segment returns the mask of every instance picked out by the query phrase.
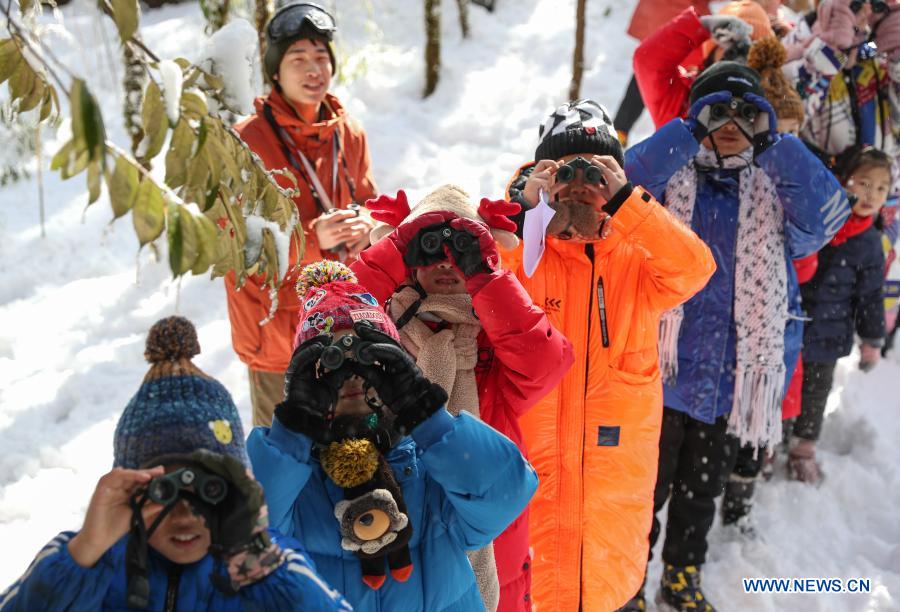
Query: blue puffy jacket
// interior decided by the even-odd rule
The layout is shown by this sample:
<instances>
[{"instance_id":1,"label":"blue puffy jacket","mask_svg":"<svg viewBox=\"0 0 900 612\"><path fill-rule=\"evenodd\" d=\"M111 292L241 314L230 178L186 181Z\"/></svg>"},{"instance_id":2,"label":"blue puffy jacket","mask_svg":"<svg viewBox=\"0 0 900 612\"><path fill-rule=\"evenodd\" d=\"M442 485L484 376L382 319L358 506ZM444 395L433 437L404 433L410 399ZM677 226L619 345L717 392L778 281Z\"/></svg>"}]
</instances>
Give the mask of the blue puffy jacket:
<instances>
[{"instance_id":1,"label":"blue puffy jacket","mask_svg":"<svg viewBox=\"0 0 900 612\"><path fill-rule=\"evenodd\" d=\"M493 540L522 512L537 488L537 475L511 440L466 413L454 418L444 410L439 410L392 449L386 457L402 490L413 531L409 545L414 569L408 581L400 583L389 575L381 589L371 590L362 580L360 565L353 553L342 549L339 527L334 515L335 504L343 499L343 491L327 477L313 453L310 438L287 429L276 418L271 428L255 428L248 438L248 451L256 478L263 484L272 523L301 541L325 579L341 591L357 611L436 612L446 610L465 612L485 610L465 551L480 549Z\"/></svg>"},{"instance_id":2,"label":"blue puffy jacket","mask_svg":"<svg viewBox=\"0 0 900 612\"><path fill-rule=\"evenodd\" d=\"M804 306L812 320L805 326L803 356L805 362L831 362L849 354L853 345L854 331L863 339L879 345L885 334L883 287L884 252L882 247L881 232L873 226L837 246L827 245L819 254L819 264L815 275L809 282L801 286Z\"/></svg>"},{"instance_id":3,"label":"blue puffy jacket","mask_svg":"<svg viewBox=\"0 0 900 612\"><path fill-rule=\"evenodd\" d=\"M707 286L684 305L684 316L678 346L678 377L675 385L665 385L664 405L683 412L703 422L713 423L717 417L729 413L732 407L736 361L736 330L733 317L735 256L739 199L738 169L699 173L698 190L691 227L710 248L718 266ZM802 313L797 278L791 260L814 253L833 236L850 214L849 204L841 185L799 139L789 135L782 137L754 161L773 180L785 212L785 265L787 269L789 320L785 330L785 359L788 381L796 363L802 339ZM668 180L699 151L699 145L683 121L675 118L649 138L626 151L625 170L631 182L641 185L664 205Z\"/></svg>"},{"instance_id":4,"label":"blue puffy jacket","mask_svg":"<svg viewBox=\"0 0 900 612\"><path fill-rule=\"evenodd\" d=\"M210 573L225 574L225 569L208 555L196 563L185 565L173 564L150 548L150 595L147 610L156 611L168 610L193 611L205 610L226 611L301 611L350 610L350 605L318 576L297 542L270 531L271 538L282 547L286 560L276 571L260 581L241 589L237 595L227 596L215 588L210 581ZM75 532L63 532L41 550L23 576L0 596L0 609L4 612L20 611L24 612L60 610L88 611L128 609L125 552L128 536L122 537L92 568L84 568L75 563L68 551L68 543ZM171 590L175 600L168 603Z\"/></svg>"}]
</instances>

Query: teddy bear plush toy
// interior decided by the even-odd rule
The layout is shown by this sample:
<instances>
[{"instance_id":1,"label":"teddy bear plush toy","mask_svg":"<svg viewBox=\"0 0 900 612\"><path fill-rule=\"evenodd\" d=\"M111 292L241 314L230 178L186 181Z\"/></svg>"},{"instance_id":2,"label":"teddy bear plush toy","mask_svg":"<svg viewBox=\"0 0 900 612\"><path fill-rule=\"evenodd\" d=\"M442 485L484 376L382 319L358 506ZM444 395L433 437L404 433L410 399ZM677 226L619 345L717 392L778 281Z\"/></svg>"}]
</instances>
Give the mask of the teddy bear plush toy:
<instances>
[{"instance_id":1,"label":"teddy bear plush toy","mask_svg":"<svg viewBox=\"0 0 900 612\"><path fill-rule=\"evenodd\" d=\"M385 562L394 578L403 583L410 577L413 567L408 544L412 535L412 528L400 488L389 465L371 440L364 438L350 439L334 442L321 452L320 458L323 469L336 484L344 489L345 499L335 505L335 516L339 522L343 549L354 552L360 561L364 582L373 589L381 588L386 579Z\"/></svg>"}]
</instances>

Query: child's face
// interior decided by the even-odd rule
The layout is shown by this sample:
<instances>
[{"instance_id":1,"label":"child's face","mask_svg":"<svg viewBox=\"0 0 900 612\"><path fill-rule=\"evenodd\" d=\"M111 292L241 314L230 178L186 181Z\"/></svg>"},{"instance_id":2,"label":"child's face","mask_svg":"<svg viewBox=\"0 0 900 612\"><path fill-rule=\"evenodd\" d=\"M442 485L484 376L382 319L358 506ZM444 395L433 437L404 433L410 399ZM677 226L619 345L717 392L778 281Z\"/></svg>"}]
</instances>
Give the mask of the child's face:
<instances>
[{"instance_id":1,"label":"child's face","mask_svg":"<svg viewBox=\"0 0 900 612\"><path fill-rule=\"evenodd\" d=\"M338 398L335 408L335 416L367 416L373 411L366 401L366 393L363 385L364 381L361 377L354 375L345 381L338 393ZM343 329L334 333L334 341L346 335L356 335L353 330L347 329ZM374 396L374 390L370 390L369 393Z\"/></svg>"},{"instance_id":2,"label":"child's face","mask_svg":"<svg viewBox=\"0 0 900 612\"><path fill-rule=\"evenodd\" d=\"M885 203L889 193L891 177L889 172L886 168L875 166L863 166L853 172L846 184L846 190L856 196L857 200L852 209L857 216L868 217L877 214Z\"/></svg>"},{"instance_id":3,"label":"child's face","mask_svg":"<svg viewBox=\"0 0 900 612\"><path fill-rule=\"evenodd\" d=\"M211 543L211 536L203 518L193 513L187 501L182 499L177 501L173 508L166 516L148 540L149 545L173 563L186 564L197 562L207 554ZM167 466L166 471L171 472L182 466Z\"/></svg>"},{"instance_id":4,"label":"child's face","mask_svg":"<svg viewBox=\"0 0 900 612\"><path fill-rule=\"evenodd\" d=\"M437 294L445 295L466 293L465 281L459 270L448 261L443 261L437 264L426 267L415 268L415 278L428 295Z\"/></svg>"},{"instance_id":5,"label":"child's face","mask_svg":"<svg viewBox=\"0 0 900 612\"><path fill-rule=\"evenodd\" d=\"M703 140L703 145L710 149L714 149L713 144L715 144L715 148L721 156L728 156L737 155L749 148L751 144L733 121L730 121Z\"/></svg>"},{"instance_id":6,"label":"child's face","mask_svg":"<svg viewBox=\"0 0 900 612\"><path fill-rule=\"evenodd\" d=\"M777 128L779 133L784 134L791 134L795 136L799 136L800 125L800 121L795 118L777 118L778 123Z\"/></svg>"}]
</instances>

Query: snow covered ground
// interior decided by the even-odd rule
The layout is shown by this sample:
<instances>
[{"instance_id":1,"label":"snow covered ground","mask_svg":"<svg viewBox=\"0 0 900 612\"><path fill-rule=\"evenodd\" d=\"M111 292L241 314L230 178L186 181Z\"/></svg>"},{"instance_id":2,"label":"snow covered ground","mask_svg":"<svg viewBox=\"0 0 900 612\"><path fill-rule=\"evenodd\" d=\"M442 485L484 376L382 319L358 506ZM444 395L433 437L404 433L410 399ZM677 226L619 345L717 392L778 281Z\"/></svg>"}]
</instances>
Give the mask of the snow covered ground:
<instances>
[{"instance_id":1,"label":"snow covered ground","mask_svg":"<svg viewBox=\"0 0 900 612\"><path fill-rule=\"evenodd\" d=\"M40 238L35 181L0 189L0 540L4 552L0 567L0 590L15 579L42 545L62 529L78 528L96 480L110 468L115 421L147 370L142 356L145 333L156 319L178 312L197 324L203 351L196 363L230 388L246 424L250 422L246 370L232 353L222 282L192 277L173 283L164 263L154 263L146 252L140 254L128 217L110 226L111 212L105 197L85 212L84 177L65 182L50 173L46 176L47 238ZM575 1L499 0L495 15L470 7L472 38L461 40L453 2L444 2L442 77L437 93L423 102L423 4L416 0L342 0L338 3L339 57L353 78L334 89L368 131L376 179L382 191L410 190L412 198L443 182L456 182L477 195L499 196L513 170L533 153L539 123L550 109L565 100L570 73ZM819 490L788 482L781 476L760 488L755 514L765 541L755 544L732 539L716 526L704 578L709 597L721 610L900 611L900 421L900 361L885 362L867 376L856 371L853 356L841 364L821 447L828 478ZM76 72L84 75L100 100L112 138L125 146L118 84L121 77L112 25L97 17L88 0L76 0L61 12L72 37L47 33L57 55ZM588 5L587 61L582 93L615 109L627 82L634 42L624 34L633 1L593 0ZM202 45L204 24L197 4L186 4L145 12L141 32L148 45L164 58L195 57ZM870 578L873 592L862 595L744 595L741 577ZM45 161L64 140L46 133ZM637 133L647 135L651 125L645 115ZM659 564L651 567L650 585L659 578Z\"/></svg>"}]
</instances>

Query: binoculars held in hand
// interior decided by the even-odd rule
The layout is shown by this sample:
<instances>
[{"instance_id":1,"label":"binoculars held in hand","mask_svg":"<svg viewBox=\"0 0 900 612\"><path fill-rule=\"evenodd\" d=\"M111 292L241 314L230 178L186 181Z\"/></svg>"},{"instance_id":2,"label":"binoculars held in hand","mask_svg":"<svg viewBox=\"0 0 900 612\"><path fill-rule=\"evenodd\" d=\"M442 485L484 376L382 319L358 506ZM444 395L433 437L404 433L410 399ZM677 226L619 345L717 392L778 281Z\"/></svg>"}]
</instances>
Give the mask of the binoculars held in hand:
<instances>
[{"instance_id":1,"label":"binoculars held in hand","mask_svg":"<svg viewBox=\"0 0 900 612\"><path fill-rule=\"evenodd\" d=\"M224 478L193 467L185 467L155 478L149 483L147 491L150 501L166 506L174 502L180 496L181 491L193 488L194 493L203 501L211 505L216 505L224 499L228 490L228 485Z\"/></svg>"},{"instance_id":2,"label":"binoculars held in hand","mask_svg":"<svg viewBox=\"0 0 900 612\"><path fill-rule=\"evenodd\" d=\"M555 177L557 182L568 183L574 180L578 169L582 169L584 173L584 183L595 184L600 184L605 185L606 181L600 168L592 164L584 158L579 156L562 165L557 169Z\"/></svg>"}]
</instances>

